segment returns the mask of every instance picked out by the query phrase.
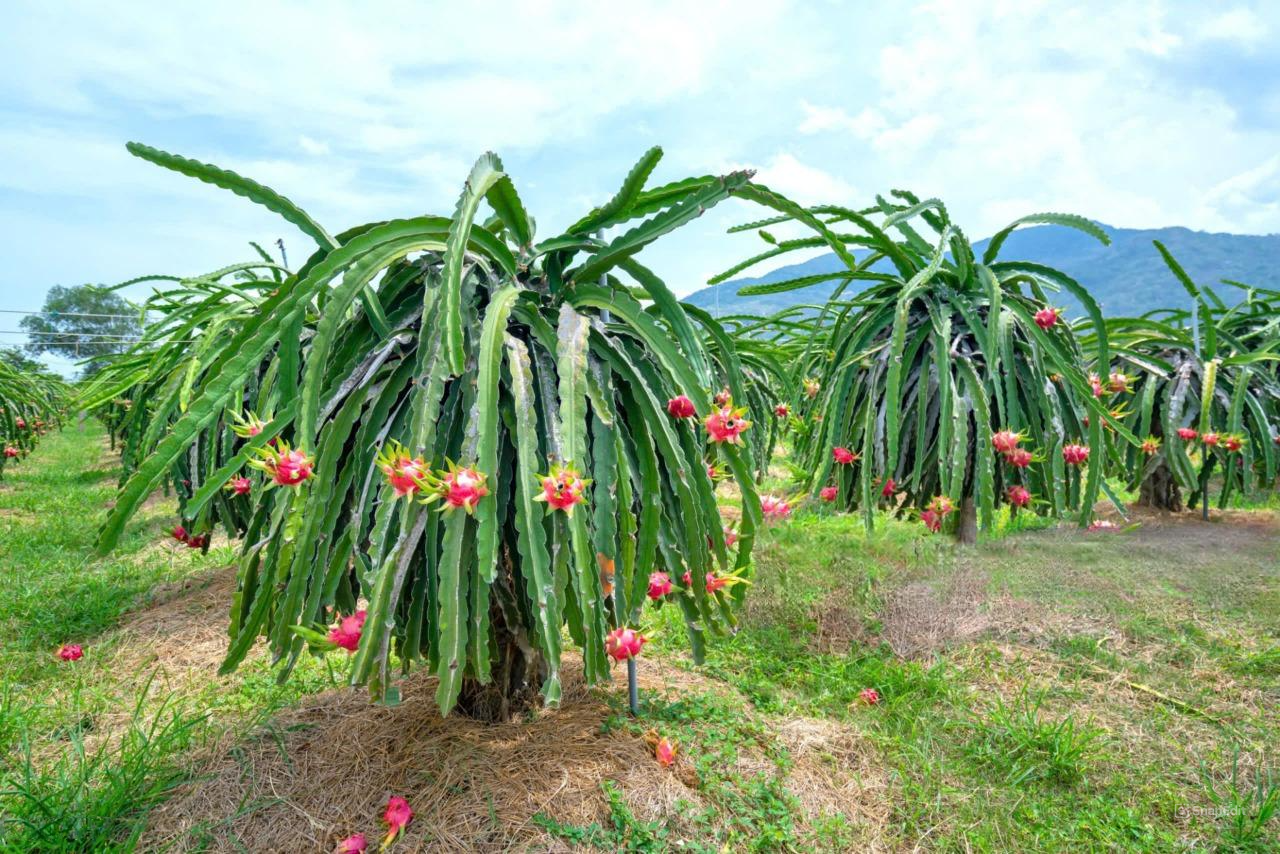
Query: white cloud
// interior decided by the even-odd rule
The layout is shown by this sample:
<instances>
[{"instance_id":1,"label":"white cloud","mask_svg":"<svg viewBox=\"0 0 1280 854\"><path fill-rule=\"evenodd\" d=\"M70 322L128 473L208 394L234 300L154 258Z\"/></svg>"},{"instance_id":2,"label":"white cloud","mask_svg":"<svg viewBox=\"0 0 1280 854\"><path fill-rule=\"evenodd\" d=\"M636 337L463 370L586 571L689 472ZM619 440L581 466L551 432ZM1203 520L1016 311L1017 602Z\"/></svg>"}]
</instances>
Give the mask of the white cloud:
<instances>
[{"instance_id":1,"label":"white cloud","mask_svg":"<svg viewBox=\"0 0 1280 854\"><path fill-rule=\"evenodd\" d=\"M1270 34L1270 30L1265 21L1250 9L1241 7L1229 10L1219 15L1215 15L1201 25L1198 32L1200 38L1207 41L1221 41L1232 42L1252 48L1265 41Z\"/></svg>"},{"instance_id":2,"label":"white cloud","mask_svg":"<svg viewBox=\"0 0 1280 854\"><path fill-rule=\"evenodd\" d=\"M299 147L306 153L315 156L328 155L331 151L330 146L326 143L314 139L304 134L299 137L298 142Z\"/></svg>"},{"instance_id":3,"label":"white cloud","mask_svg":"<svg viewBox=\"0 0 1280 854\"><path fill-rule=\"evenodd\" d=\"M735 164L720 170L755 169L754 180L804 205L821 203L846 204L854 202L856 194L854 187L840 177L819 168L803 163L790 153L782 152L774 155L767 161L761 164Z\"/></svg>"}]
</instances>

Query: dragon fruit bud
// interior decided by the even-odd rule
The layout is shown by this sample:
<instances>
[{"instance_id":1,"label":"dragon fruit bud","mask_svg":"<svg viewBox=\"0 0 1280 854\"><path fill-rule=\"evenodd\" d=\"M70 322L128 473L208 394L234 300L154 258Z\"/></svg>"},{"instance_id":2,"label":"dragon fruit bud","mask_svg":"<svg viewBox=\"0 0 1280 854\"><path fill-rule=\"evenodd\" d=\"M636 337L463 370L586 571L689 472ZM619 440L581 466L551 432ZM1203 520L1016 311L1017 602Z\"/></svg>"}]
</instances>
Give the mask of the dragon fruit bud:
<instances>
[{"instance_id":1,"label":"dragon fruit bud","mask_svg":"<svg viewBox=\"0 0 1280 854\"><path fill-rule=\"evenodd\" d=\"M1080 465L1087 461L1091 450L1086 446L1075 444L1068 444L1063 447L1062 452L1063 460L1067 463L1073 465Z\"/></svg>"},{"instance_id":2,"label":"dragon fruit bud","mask_svg":"<svg viewBox=\"0 0 1280 854\"><path fill-rule=\"evenodd\" d=\"M1159 439L1153 436L1149 436L1141 443L1141 451L1148 456L1153 455L1159 451L1161 443Z\"/></svg>"},{"instance_id":3,"label":"dragon fruit bud","mask_svg":"<svg viewBox=\"0 0 1280 854\"><path fill-rule=\"evenodd\" d=\"M246 495L250 493L252 488L252 482L248 477L240 476L232 479L228 484L228 489L236 495Z\"/></svg>"},{"instance_id":4,"label":"dragon fruit bud","mask_svg":"<svg viewBox=\"0 0 1280 854\"><path fill-rule=\"evenodd\" d=\"M425 461L420 457L413 457L398 441L390 440L377 457L377 465L392 488L396 497L410 496L422 487L420 482L428 478L429 469Z\"/></svg>"},{"instance_id":5,"label":"dragon fruit bud","mask_svg":"<svg viewBox=\"0 0 1280 854\"><path fill-rule=\"evenodd\" d=\"M6 446L4 449L4 456L7 458L13 458L18 457L20 453L17 447L11 446Z\"/></svg>"},{"instance_id":6,"label":"dragon fruit bud","mask_svg":"<svg viewBox=\"0 0 1280 854\"><path fill-rule=\"evenodd\" d=\"M877 690L872 687L863 688L859 693L859 699L867 705L871 706L878 705L881 699Z\"/></svg>"},{"instance_id":7,"label":"dragon fruit bud","mask_svg":"<svg viewBox=\"0 0 1280 854\"><path fill-rule=\"evenodd\" d=\"M897 484L893 478L886 478L886 479L881 490L881 496L884 498L889 498L893 496L897 488Z\"/></svg>"},{"instance_id":8,"label":"dragon fruit bud","mask_svg":"<svg viewBox=\"0 0 1280 854\"><path fill-rule=\"evenodd\" d=\"M1131 378L1119 371L1114 371L1110 373L1108 380L1108 387L1111 392L1116 393L1123 393L1128 391Z\"/></svg>"},{"instance_id":9,"label":"dragon fruit bud","mask_svg":"<svg viewBox=\"0 0 1280 854\"><path fill-rule=\"evenodd\" d=\"M1009 502L1012 506L1020 508L1028 506L1031 502L1032 498L1030 492L1024 487L1019 485L1015 485L1008 488L1007 494Z\"/></svg>"},{"instance_id":10,"label":"dragon fruit bud","mask_svg":"<svg viewBox=\"0 0 1280 854\"><path fill-rule=\"evenodd\" d=\"M828 486L822 488L819 493L821 499L826 502L833 502L837 499L838 493L838 488L834 486Z\"/></svg>"},{"instance_id":11,"label":"dragon fruit bud","mask_svg":"<svg viewBox=\"0 0 1280 854\"><path fill-rule=\"evenodd\" d=\"M555 466L548 475L540 477L543 492L534 498L539 501L545 501L551 510L562 510L568 515L572 514L574 506L585 501L585 488L591 482L580 477L572 467Z\"/></svg>"},{"instance_id":12,"label":"dragon fruit bud","mask_svg":"<svg viewBox=\"0 0 1280 854\"><path fill-rule=\"evenodd\" d=\"M659 764L665 768L669 767L674 763L677 751L677 746L668 737L663 737L657 743L655 747L655 757Z\"/></svg>"},{"instance_id":13,"label":"dragon fruit bud","mask_svg":"<svg viewBox=\"0 0 1280 854\"><path fill-rule=\"evenodd\" d=\"M616 661L623 661L638 656L647 640L643 635L630 628L620 627L608 633L605 641L606 653Z\"/></svg>"},{"instance_id":14,"label":"dragon fruit bud","mask_svg":"<svg viewBox=\"0 0 1280 854\"><path fill-rule=\"evenodd\" d=\"M854 463L860 458L860 454L851 451L847 448L843 447L834 447L832 451L833 457L836 463L843 465L849 465Z\"/></svg>"},{"instance_id":15,"label":"dragon fruit bud","mask_svg":"<svg viewBox=\"0 0 1280 854\"><path fill-rule=\"evenodd\" d=\"M1046 331L1053 327L1058 321L1059 317L1059 313L1057 309L1051 307L1047 307L1036 312L1034 316L1034 321L1039 328Z\"/></svg>"},{"instance_id":16,"label":"dragon fruit bud","mask_svg":"<svg viewBox=\"0 0 1280 854\"><path fill-rule=\"evenodd\" d=\"M992 446L999 453L1007 455L1016 449L1024 437L1019 433L1007 430L1003 430L992 434Z\"/></svg>"},{"instance_id":17,"label":"dragon fruit bud","mask_svg":"<svg viewBox=\"0 0 1280 854\"><path fill-rule=\"evenodd\" d=\"M391 796L388 801L383 818L389 827L389 831L382 843L382 849L388 847L405 826L409 824L413 817L413 812L407 801L403 797Z\"/></svg>"},{"instance_id":18,"label":"dragon fruit bud","mask_svg":"<svg viewBox=\"0 0 1280 854\"><path fill-rule=\"evenodd\" d=\"M368 847L368 843L366 837L361 833L356 833L340 841L336 850L336 854L366 854Z\"/></svg>"},{"instance_id":19,"label":"dragon fruit bud","mask_svg":"<svg viewBox=\"0 0 1280 854\"><path fill-rule=\"evenodd\" d=\"M790 413L789 405L785 403L782 403L775 406L774 411L775 416L782 418L788 417Z\"/></svg>"},{"instance_id":20,"label":"dragon fruit bud","mask_svg":"<svg viewBox=\"0 0 1280 854\"><path fill-rule=\"evenodd\" d=\"M1192 441L1198 438L1198 433L1194 428L1186 427L1178 428L1177 433L1179 438L1185 441Z\"/></svg>"},{"instance_id":21,"label":"dragon fruit bud","mask_svg":"<svg viewBox=\"0 0 1280 854\"><path fill-rule=\"evenodd\" d=\"M177 525L172 530L170 536L175 540L179 542L186 543L189 536L185 528L181 525Z\"/></svg>"},{"instance_id":22,"label":"dragon fruit bud","mask_svg":"<svg viewBox=\"0 0 1280 854\"><path fill-rule=\"evenodd\" d=\"M747 408L734 409L731 400L723 406L711 412L704 421L704 425L711 441L715 443L742 444L741 434L751 427L752 422L745 419Z\"/></svg>"},{"instance_id":23,"label":"dragon fruit bud","mask_svg":"<svg viewBox=\"0 0 1280 854\"><path fill-rule=\"evenodd\" d=\"M819 381L813 378L806 378L803 382L803 391L808 398L813 399L817 396L821 388Z\"/></svg>"},{"instance_id":24,"label":"dragon fruit bud","mask_svg":"<svg viewBox=\"0 0 1280 854\"><path fill-rule=\"evenodd\" d=\"M330 641L340 648L353 652L357 651L362 634L363 627L367 616L367 611L359 610L355 614L342 618L337 626L330 630L327 636Z\"/></svg>"},{"instance_id":25,"label":"dragon fruit bud","mask_svg":"<svg viewBox=\"0 0 1280 854\"><path fill-rule=\"evenodd\" d=\"M695 407L692 401L685 395L680 395L669 399L667 406L667 411L672 417L679 418L689 418L696 415Z\"/></svg>"},{"instance_id":26,"label":"dragon fruit bud","mask_svg":"<svg viewBox=\"0 0 1280 854\"><path fill-rule=\"evenodd\" d=\"M665 573L660 571L654 571L649 577L648 593L647 594L649 598L656 601L661 599L670 594L674 588L669 576Z\"/></svg>"},{"instance_id":27,"label":"dragon fruit bud","mask_svg":"<svg viewBox=\"0 0 1280 854\"><path fill-rule=\"evenodd\" d=\"M762 512L766 520L780 520L788 518L791 512L791 508L789 504L786 500L770 495L764 495L760 500Z\"/></svg>"},{"instance_id":28,"label":"dragon fruit bud","mask_svg":"<svg viewBox=\"0 0 1280 854\"><path fill-rule=\"evenodd\" d=\"M1201 441L1207 446L1214 447L1219 444L1220 436L1214 432L1206 432L1201 437Z\"/></svg>"},{"instance_id":29,"label":"dragon fruit bud","mask_svg":"<svg viewBox=\"0 0 1280 854\"><path fill-rule=\"evenodd\" d=\"M252 412L248 412L245 417L233 412L233 423L231 428L234 433L242 438L251 438L260 434L267 425Z\"/></svg>"},{"instance_id":30,"label":"dragon fruit bud","mask_svg":"<svg viewBox=\"0 0 1280 854\"><path fill-rule=\"evenodd\" d=\"M713 396L713 402L718 407L724 407L730 405L732 399L730 391L727 386Z\"/></svg>"},{"instance_id":31,"label":"dragon fruit bud","mask_svg":"<svg viewBox=\"0 0 1280 854\"><path fill-rule=\"evenodd\" d=\"M1237 435L1230 434L1222 436L1222 446L1229 452L1237 452L1241 450L1244 444L1244 438Z\"/></svg>"},{"instance_id":32,"label":"dragon fruit bud","mask_svg":"<svg viewBox=\"0 0 1280 854\"><path fill-rule=\"evenodd\" d=\"M84 653L81 645L69 643L63 645L58 651L57 656L64 661L76 661L82 658Z\"/></svg>"}]
</instances>

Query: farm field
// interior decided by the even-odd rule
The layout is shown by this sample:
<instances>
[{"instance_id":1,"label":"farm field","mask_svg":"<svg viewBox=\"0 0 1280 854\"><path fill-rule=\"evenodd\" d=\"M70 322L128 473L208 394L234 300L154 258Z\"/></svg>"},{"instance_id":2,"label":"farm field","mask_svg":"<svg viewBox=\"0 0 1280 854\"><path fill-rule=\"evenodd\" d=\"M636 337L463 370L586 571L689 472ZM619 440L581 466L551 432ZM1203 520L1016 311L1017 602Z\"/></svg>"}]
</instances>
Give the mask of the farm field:
<instances>
[{"instance_id":1,"label":"farm field","mask_svg":"<svg viewBox=\"0 0 1280 854\"><path fill-rule=\"evenodd\" d=\"M261 642L232 676L214 676L226 649L227 606L235 586L233 545L218 531L207 555L172 542L175 502L159 494L147 500L108 557L94 556L93 540L114 494L119 464L96 421L54 432L0 483L0 674L0 747L8 756L0 783L0 851L330 850L349 833L380 834L376 817L390 794L404 796L416 811L396 850L813 851L884 850L1276 850L1280 781L1270 776L1280 742L1280 516L1274 506L1215 510L1207 524L1191 513L1137 516L1137 529L1091 533L1038 520L1003 526L971 548L925 535L919 525L886 519L868 536L858 515L814 510L764 530L756 545L756 570L735 637L708 645L705 666L693 668L676 609L664 608L646 623L650 642L640 663L641 717L628 715L622 666L610 685L584 688L577 653L567 653L562 707L493 725L438 714L432 676L417 671L402 685L402 704L385 708L342 686L347 652L304 658L288 683L277 687ZM674 766L660 768L648 740L661 735L678 744ZM64 662L55 653L64 642L82 644L83 659Z\"/></svg>"}]
</instances>

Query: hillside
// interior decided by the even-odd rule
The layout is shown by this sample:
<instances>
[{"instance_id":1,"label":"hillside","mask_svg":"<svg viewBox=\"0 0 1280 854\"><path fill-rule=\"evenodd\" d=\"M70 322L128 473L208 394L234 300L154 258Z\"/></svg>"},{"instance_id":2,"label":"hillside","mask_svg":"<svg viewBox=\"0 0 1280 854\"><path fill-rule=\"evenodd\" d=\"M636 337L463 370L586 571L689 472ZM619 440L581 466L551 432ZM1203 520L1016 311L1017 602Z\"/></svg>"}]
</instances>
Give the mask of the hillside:
<instances>
[{"instance_id":1,"label":"hillside","mask_svg":"<svg viewBox=\"0 0 1280 854\"><path fill-rule=\"evenodd\" d=\"M1103 225L1113 240L1109 248L1072 229L1050 226L1027 228L1015 232L1004 244L1000 257L1005 260L1028 260L1057 267L1088 287L1108 315L1134 315L1165 306L1188 307L1190 298L1169 272L1151 242L1159 239L1174 255L1197 283L1213 285L1225 301L1235 302L1236 289L1219 284L1223 278L1273 288L1280 286L1280 235L1245 235L1201 232L1179 227L1152 229L1127 229ZM745 286L844 269L834 254L826 253L798 264L782 267L758 277L744 277L693 292L686 301L715 311L718 292L720 314L738 313L769 314L791 305L823 302L835 287L833 282L794 291L755 297L737 297L737 291ZM1075 315L1080 307L1065 294L1059 301ZM986 248L987 239L975 244L979 252Z\"/></svg>"}]
</instances>

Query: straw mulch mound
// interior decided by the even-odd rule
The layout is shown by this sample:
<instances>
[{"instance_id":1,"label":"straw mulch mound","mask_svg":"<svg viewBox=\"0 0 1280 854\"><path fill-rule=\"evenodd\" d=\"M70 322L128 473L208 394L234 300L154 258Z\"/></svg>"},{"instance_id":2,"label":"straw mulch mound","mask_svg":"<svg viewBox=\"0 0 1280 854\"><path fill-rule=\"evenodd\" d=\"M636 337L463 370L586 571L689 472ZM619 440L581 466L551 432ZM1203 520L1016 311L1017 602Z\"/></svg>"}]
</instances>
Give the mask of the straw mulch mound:
<instances>
[{"instance_id":1,"label":"straw mulch mound","mask_svg":"<svg viewBox=\"0 0 1280 854\"><path fill-rule=\"evenodd\" d=\"M664 819L680 812L679 801L694 805L684 815L704 806L694 771L682 754L673 769L660 768L644 738L620 728L605 733L601 727L611 708L573 672L567 674L562 708L525 720L491 726L454 715L442 720L434 708L434 678L415 674L402 684L403 703L395 708L373 706L363 692L331 691L312 698L247 739L219 746L188 788L151 815L142 850L240 850L280 852L332 851L338 839L359 831L373 841L384 829L380 817L390 794L406 797L416 813L396 851L567 851L573 848L532 821L540 813L566 825L609 824L609 808L600 783L615 780L638 820ZM821 721L793 720L782 723L777 735L794 759L786 784L813 818L839 811L866 828L883 827L886 783L863 739L853 730ZM673 697L689 691L726 690L675 668L664 668L662 680L642 679L643 690ZM744 750L740 770L749 774L771 762ZM626 690L621 667L612 690Z\"/></svg>"}]
</instances>

